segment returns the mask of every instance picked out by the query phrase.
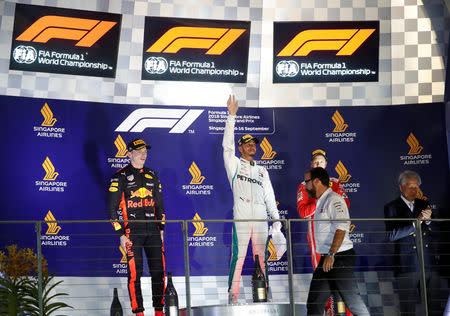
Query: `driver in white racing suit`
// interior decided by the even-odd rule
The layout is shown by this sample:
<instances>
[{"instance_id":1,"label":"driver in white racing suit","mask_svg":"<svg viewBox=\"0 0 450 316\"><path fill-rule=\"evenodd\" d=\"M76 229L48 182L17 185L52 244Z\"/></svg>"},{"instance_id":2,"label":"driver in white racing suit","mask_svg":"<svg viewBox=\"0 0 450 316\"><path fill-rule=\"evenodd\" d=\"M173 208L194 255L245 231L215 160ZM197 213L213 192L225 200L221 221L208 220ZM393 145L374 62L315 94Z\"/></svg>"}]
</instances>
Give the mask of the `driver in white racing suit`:
<instances>
[{"instance_id":1,"label":"driver in white racing suit","mask_svg":"<svg viewBox=\"0 0 450 316\"><path fill-rule=\"evenodd\" d=\"M280 219L273 190L268 172L264 167L256 165L253 159L256 152L256 146L258 139L246 134L238 140L238 149L242 158L235 157L234 131L238 102L230 95L227 104L229 114L226 122L223 140L224 158L225 169L230 183L234 198L233 219L268 219L267 212L271 215L272 219ZM232 239L232 254L229 277L229 304L237 303L239 291L239 285L242 269L247 251L249 240L252 240L253 259L258 254L261 267L266 276L266 252L268 241L268 222L234 222L233 226ZM280 231L282 222L274 222L272 231Z\"/></svg>"}]
</instances>

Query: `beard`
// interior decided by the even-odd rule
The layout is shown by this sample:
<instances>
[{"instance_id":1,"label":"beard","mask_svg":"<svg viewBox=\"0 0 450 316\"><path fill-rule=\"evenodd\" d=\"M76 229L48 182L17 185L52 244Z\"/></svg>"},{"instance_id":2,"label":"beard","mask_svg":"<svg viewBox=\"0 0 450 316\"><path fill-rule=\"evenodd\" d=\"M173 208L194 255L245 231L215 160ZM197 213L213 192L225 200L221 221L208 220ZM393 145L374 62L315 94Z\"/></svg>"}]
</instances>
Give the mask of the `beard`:
<instances>
[{"instance_id":1,"label":"beard","mask_svg":"<svg viewBox=\"0 0 450 316\"><path fill-rule=\"evenodd\" d=\"M305 189L305 190L310 197L312 198L316 198L316 192L315 188L310 189L306 188Z\"/></svg>"}]
</instances>

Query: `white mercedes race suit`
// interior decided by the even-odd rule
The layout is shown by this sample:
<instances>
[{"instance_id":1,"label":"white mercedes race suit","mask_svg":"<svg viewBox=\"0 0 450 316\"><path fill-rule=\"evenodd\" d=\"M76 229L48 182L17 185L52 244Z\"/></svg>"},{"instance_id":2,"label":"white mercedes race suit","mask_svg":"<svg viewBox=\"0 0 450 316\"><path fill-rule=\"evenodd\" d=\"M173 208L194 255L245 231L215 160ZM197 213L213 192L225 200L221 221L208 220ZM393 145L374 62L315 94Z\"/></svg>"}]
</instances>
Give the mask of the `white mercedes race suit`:
<instances>
[{"instance_id":1,"label":"white mercedes race suit","mask_svg":"<svg viewBox=\"0 0 450 316\"><path fill-rule=\"evenodd\" d=\"M268 219L268 212L273 219L279 219L279 215L272 186L267 170L263 167L256 164L235 156L234 129L236 115L229 115L226 123L223 140L224 158L225 167L232 191L234 200L233 213L234 219ZM252 241L252 246L253 256L259 255L260 264L263 271L265 272L266 252L266 246L268 242L268 226L267 222L237 222L233 224L233 233L232 256L230 265L229 284L229 293L237 299L239 291L239 286L240 278L250 238Z\"/></svg>"}]
</instances>

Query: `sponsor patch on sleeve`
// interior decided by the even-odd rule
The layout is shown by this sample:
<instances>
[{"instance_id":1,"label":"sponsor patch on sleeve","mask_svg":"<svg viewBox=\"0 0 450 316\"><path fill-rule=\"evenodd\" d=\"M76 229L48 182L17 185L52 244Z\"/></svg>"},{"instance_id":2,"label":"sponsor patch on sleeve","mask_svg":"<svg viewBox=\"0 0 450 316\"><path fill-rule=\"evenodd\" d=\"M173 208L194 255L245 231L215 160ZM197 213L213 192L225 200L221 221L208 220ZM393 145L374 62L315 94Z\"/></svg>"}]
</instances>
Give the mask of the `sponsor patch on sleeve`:
<instances>
[{"instance_id":1,"label":"sponsor patch on sleeve","mask_svg":"<svg viewBox=\"0 0 450 316\"><path fill-rule=\"evenodd\" d=\"M122 229L121 228L121 227L120 223L116 222L111 223L113 224L115 231Z\"/></svg>"},{"instance_id":2,"label":"sponsor patch on sleeve","mask_svg":"<svg viewBox=\"0 0 450 316\"><path fill-rule=\"evenodd\" d=\"M118 188L116 187L111 186L109 189L110 192L117 192L118 190Z\"/></svg>"},{"instance_id":3,"label":"sponsor patch on sleeve","mask_svg":"<svg viewBox=\"0 0 450 316\"><path fill-rule=\"evenodd\" d=\"M337 201L333 203L333 205L337 212L344 212L344 209L341 202L339 201Z\"/></svg>"}]
</instances>

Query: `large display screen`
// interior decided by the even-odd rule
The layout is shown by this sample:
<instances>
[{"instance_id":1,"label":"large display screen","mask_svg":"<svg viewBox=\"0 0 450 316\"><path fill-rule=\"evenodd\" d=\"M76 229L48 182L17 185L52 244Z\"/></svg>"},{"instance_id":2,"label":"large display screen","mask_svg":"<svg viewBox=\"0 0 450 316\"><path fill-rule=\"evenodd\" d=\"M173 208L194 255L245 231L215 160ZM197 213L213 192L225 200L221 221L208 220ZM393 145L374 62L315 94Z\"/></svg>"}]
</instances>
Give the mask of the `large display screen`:
<instances>
[{"instance_id":1,"label":"large display screen","mask_svg":"<svg viewBox=\"0 0 450 316\"><path fill-rule=\"evenodd\" d=\"M190 81L215 82L245 83L247 79L247 74L250 28L250 21L229 21L189 19L158 17L146 17L145 26L142 68L142 79L155 80Z\"/></svg>"},{"instance_id":2,"label":"large display screen","mask_svg":"<svg viewBox=\"0 0 450 316\"><path fill-rule=\"evenodd\" d=\"M327 22L274 22L273 69L273 83L300 83L323 82L351 82L378 81L379 39L379 21L369 21Z\"/></svg>"},{"instance_id":3,"label":"large display screen","mask_svg":"<svg viewBox=\"0 0 450 316\"><path fill-rule=\"evenodd\" d=\"M16 4L15 18L10 59L10 69L29 71L105 77L115 77L121 21L121 15L108 13L76 10L32 5Z\"/></svg>"}]
</instances>

